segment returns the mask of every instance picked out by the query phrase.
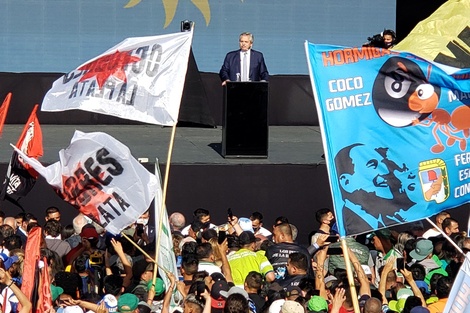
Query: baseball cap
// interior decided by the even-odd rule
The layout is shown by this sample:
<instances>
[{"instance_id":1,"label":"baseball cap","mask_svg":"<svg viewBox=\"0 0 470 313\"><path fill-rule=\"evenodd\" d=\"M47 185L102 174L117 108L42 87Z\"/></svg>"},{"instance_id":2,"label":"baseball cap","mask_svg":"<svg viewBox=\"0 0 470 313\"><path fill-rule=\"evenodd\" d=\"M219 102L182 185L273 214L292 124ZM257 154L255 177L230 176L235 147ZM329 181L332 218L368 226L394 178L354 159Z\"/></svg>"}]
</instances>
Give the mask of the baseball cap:
<instances>
[{"instance_id":1,"label":"baseball cap","mask_svg":"<svg viewBox=\"0 0 470 313\"><path fill-rule=\"evenodd\" d=\"M82 308L76 305L72 305L74 306L68 306L64 307L63 311L61 312L66 313L82 313L84 312Z\"/></svg>"},{"instance_id":2,"label":"baseball cap","mask_svg":"<svg viewBox=\"0 0 470 313\"><path fill-rule=\"evenodd\" d=\"M425 281L421 280L417 280L416 282L415 280L417 287L421 289L422 287L425 291L427 295L428 294L430 293L429 286Z\"/></svg>"},{"instance_id":3,"label":"baseball cap","mask_svg":"<svg viewBox=\"0 0 470 313\"><path fill-rule=\"evenodd\" d=\"M337 277L333 276L334 275L330 275L324 278L325 287L328 289L332 286L334 282L338 281Z\"/></svg>"},{"instance_id":4,"label":"baseball cap","mask_svg":"<svg viewBox=\"0 0 470 313\"><path fill-rule=\"evenodd\" d=\"M302 295L302 291L300 287L296 286L289 286L286 288L287 296L288 297L296 297Z\"/></svg>"},{"instance_id":5,"label":"baseball cap","mask_svg":"<svg viewBox=\"0 0 470 313\"><path fill-rule=\"evenodd\" d=\"M414 259L418 261L421 261L425 259L433 250L433 246L432 241L425 239L417 242L416 245L415 249L410 252L410 256Z\"/></svg>"},{"instance_id":6,"label":"baseball cap","mask_svg":"<svg viewBox=\"0 0 470 313\"><path fill-rule=\"evenodd\" d=\"M136 295L128 293L125 293L120 296L118 300L118 308L119 312L131 312L137 308L139 301L139 300Z\"/></svg>"},{"instance_id":7,"label":"baseball cap","mask_svg":"<svg viewBox=\"0 0 470 313\"><path fill-rule=\"evenodd\" d=\"M81 232L80 235L82 238L89 239L95 239L99 238L99 236L94 226L93 226L89 224L83 227Z\"/></svg>"},{"instance_id":8,"label":"baseball cap","mask_svg":"<svg viewBox=\"0 0 470 313\"><path fill-rule=\"evenodd\" d=\"M162 279L158 277L156 278L155 289L155 296L158 296L164 293L165 291L165 285ZM149 291L152 286L153 280L150 280L147 285L147 288Z\"/></svg>"},{"instance_id":9,"label":"baseball cap","mask_svg":"<svg viewBox=\"0 0 470 313\"><path fill-rule=\"evenodd\" d=\"M305 311L302 305L299 303L295 301L290 300L286 300L281 307L281 312L284 313L304 313Z\"/></svg>"},{"instance_id":10,"label":"baseball cap","mask_svg":"<svg viewBox=\"0 0 470 313\"><path fill-rule=\"evenodd\" d=\"M366 294L363 295L362 294L358 300L359 304L360 307L364 307L367 300L370 299L370 296Z\"/></svg>"},{"instance_id":11,"label":"baseball cap","mask_svg":"<svg viewBox=\"0 0 470 313\"><path fill-rule=\"evenodd\" d=\"M243 289L239 287L234 286L227 291L221 290L220 293L221 296L227 298L231 295L234 294L239 294L243 295L248 301L249 296L247 292Z\"/></svg>"},{"instance_id":12,"label":"baseball cap","mask_svg":"<svg viewBox=\"0 0 470 313\"><path fill-rule=\"evenodd\" d=\"M115 296L111 294L107 294L103 297L102 302L103 300L105 304L105 308L108 309L109 312L115 312L117 309L117 300Z\"/></svg>"},{"instance_id":13,"label":"baseball cap","mask_svg":"<svg viewBox=\"0 0 470 313\"><path fill-rule=\"evenodd\" d=\"M213 281L216 282L221 280L226 281L226 279L224 275L222 273L218 272L215 272L210 275Z\"/></svg>"},{"instance_id":14,"label":"baseball cap","mask_svg":"<svg viewBox=\"0 0 470 313\"><path fill-rule=\"evenodd\" d=\"M63 288L51 284L51 293L52 301L54 301L64 292Z\"/></svg>"},{"instance_id":15,"label":"baseball cap","mask_svg":"<svg viewBox=\"0 0 470 313\"><path fill-rule=\"evenodd\" d=\"M241 246L256 242L256 237L255 237L253 232L247 231L243 231L239 236L239 242Z\"/></svg>"},{"instance_id":16,"label":"baseball cap","mask_svg":"<svg viewBox=\"0 0 470 313\"><path fill-rule=\"evenodd\" d=\"M328 305L325 299L319 296L315 296L317 295L311 297L307 304L308 310L311 311L317 312L324 311L328 311Z\"/></svg>"},{"instance_id":17,"label":"baseball cap","mask_svg":"<svg viewBox=\"0 0 470 313\"><path fill-rule=\"evenodd\" d=\"M389 303L389 308L393 311L397 312L401 312L404 308L404 307L406 300L407 299L401 298L403 299L395 300L391 300Z\"/></svg>"},{"instance_id":18,"label":"baseball cap","mask_svg":"<svg viewBox=\"0 0 470 313\"><path fill-rule=\"evenodd\" d=\"M139 313L149 313L151 312L151 308L145 301L141 301L138 303Z\"/></svg>"},{"instance_id":19,"label":"baseball cap","mask_svg":"<svg viewBox=\"0 0 470 313\"><path fill-rule=\"evenodd\" d=\"M219 280L214 283L212 287L211 292L210 294L213 299L219 299L222 295L221 296L221 291L227 292L229 291L229 287L227 282L223 280Z\"/></svg>"},{"instance_id":20,"label":"baseball cap","mask_svg":"<svg viewBox=\"0 0 470 313\"><path fill-rule=\"evenodd\" d=\"M412 296L414 295L411 289L406 288L402 288L398 290L397 295L397 300L402 299L406 299L410 296Z\"/></svg>"},{"instance_id":21,"label":"baseball cap","mask_svg":"<svg viewBox=\"0 0 470 313\"><path fill-rule=\"evenodd\" d=\"M243 231L251 231L249 232L254 233L254 231L252 227L252 221L248 218L244 217L240 217L238 222L240 227L241 227Z\"/></svg>"},{"instance_id":22,"label":"baseball cap","mask_svg":"<svg viewBox=\"0 0 470 313\"><path fill-rule=\"evenodd\" d=\"M421 306L417 306L413 308L412 308L410 312L411 313L430 313L429 309L425 307Z\"/></svg>"},{"instance_id":23,"label":"baseball cap","mask_svg":"<svg viewBox=\"0 0 470 313\"><path fill-rule=\"evenodd\" d=\"M282 306L286 300L284 299L280 299L273 301L271 305L269 306L268 313L280 313L281 311Z\"/></svg>"},{"instance_id":24,"label":"baseball cap","mask_svg":"<svg viewBox=\"0 0 470 313\"><path fill-rule=\"evenodd\" d=\"M8 270L12 265L13 264L19 260L18 257L19 256L14 255L10 257L3 253L0 253L0 259L2 259L5 269L6 270Z\"/></svg>"},{"instance_id":25,"label":"baseball cap","mask_svg":"<svg viewBox=\"0 0 470 313\"><path fill-rule=\"evenodd\" d=\"M384 228L384 229L377 230L371 233L366 236L367 239L371 239L375 236L386 239L390 239L392 237L392 233L391 232L388 228Z\"/></svg>"}]
</instances>

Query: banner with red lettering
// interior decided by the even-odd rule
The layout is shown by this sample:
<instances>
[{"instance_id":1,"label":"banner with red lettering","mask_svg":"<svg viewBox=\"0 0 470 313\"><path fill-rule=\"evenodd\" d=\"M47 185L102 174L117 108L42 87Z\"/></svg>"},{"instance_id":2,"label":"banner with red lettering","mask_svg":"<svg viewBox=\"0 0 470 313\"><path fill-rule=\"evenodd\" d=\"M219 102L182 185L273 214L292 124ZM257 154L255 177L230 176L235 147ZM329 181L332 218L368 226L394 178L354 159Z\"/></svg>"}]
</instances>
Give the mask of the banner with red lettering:
<instances>
[{"instance_id":1,"label":"banner with red lettering","mask_svg":"<svg viewBox=\"0 0 470 313\"><path fill-rule=\"evenodd\" d=\"M58 193L63 199L100 224L113 234L117 234L133 222L148 209L155 196L160 194L161 185L159 178L145 169L131 154L130 150L123 144L107 134L101 132L87 133L76 131L68 148L59 151L59 161L49 166L45 167L38 161L27 156L14 146L15 151L19 153L27 163L31 165Z\"/></svg>"},{"instance_id":2,"label":"banner with red lettering","mask_svg":"<svg viewBox=\"0 0 470 313\"><path fill-rule=\"evenodd\" d=\"M470 134L470 69L456 69L429 62L413 54L369 47L347 47L311 44L307 42L305 46L321 129L338 229L341 236L363 233L382 228L419 220L434 215L443 210L457 207L470 201L470 155L468 151Z\"/></svg>"},{"instance_id":3,"label":"banner with red lettering","mask_svg":"<svg viewBox=\"0 0 470 313\"><path fill-rule=\"evenodd\" d=\"M78 109L153 124L171 126L177 123L187 68L193 31L156 36L127 38L117 45L55 81L43 100L41 111L60 111Z\"/></svg>"}]
</instances>

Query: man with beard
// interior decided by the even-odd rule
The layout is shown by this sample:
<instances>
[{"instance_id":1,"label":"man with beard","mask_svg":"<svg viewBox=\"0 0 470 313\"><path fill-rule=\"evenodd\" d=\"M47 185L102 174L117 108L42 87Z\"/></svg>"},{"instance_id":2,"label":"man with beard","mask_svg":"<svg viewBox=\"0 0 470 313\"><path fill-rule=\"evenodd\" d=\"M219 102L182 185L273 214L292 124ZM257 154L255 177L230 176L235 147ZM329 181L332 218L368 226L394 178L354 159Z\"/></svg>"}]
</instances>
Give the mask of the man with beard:
<instances>
[{"instance_id":1,"label":"man with beard","mask_svg":"<svg viewBox=\"0 0 470 313\"><path fill-rule=\"evenodd\" d=\"M408 197L414 193L416 176L411 173L404 163L401 167L388 157L389 148L380 148L370 149L361 144L353 144L340 150L335 157L335 163L339 185L341 189L341 194L344 201L344 207L342 211L342 217L347 234L362 233L368 230L380 228L393 224L406 221L402 215L416 203Z\"/></svg>"}]
</instances>

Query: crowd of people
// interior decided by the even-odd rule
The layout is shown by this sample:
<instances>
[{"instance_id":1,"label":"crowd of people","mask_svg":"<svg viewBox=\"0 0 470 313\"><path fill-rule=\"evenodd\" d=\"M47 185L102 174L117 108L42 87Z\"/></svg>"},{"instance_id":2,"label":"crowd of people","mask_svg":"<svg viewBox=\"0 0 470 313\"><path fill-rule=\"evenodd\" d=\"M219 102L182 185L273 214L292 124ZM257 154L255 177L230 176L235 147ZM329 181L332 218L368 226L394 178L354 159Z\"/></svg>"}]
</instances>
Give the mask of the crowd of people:
<instances>
[{"instance_id":1,"label":"crowd of people","mask_svg":"<svg viewBox=\"0 0 470 313\"><path fill-rule=\"evenodd\" d=\"M233 313L333 313L354 312L355 307L366 313L391 312L405 313L442 312L456 276L470 246L470 239L458 227L458 222L447 212L441 212L435 218L437 228L425 230L422 223L411 224L408 231L399 233L392 229L382 229L359 236L349 236L344 239L351 264L354 282L349 281L342 245L336 232L334 213L328 209L320 209L314 215L320 227L310 233L310 243L308 247L297 243L297 228L284 216L277 217L271 227L265 226L262 212L253 212L250 217L237 217L229 213L227 220L213 224L208 210L199 207L189 218L175 211L169 218L178 273L170 273L168 264L155 264L155 243L158 233L153 224L149 223L151 212L146 212L118 236L112 236L103 228L79 212L70 225L62 225L60 212L56 207L47 208L45 221L39 221L32 213L21 213L15 216L6 216L0 210L0 312L40 312L41 307L46 312L92 312ZM41 230L39 271L47 271L50 279L50 306L43 306L48 297L27 297L22 289L29 238L33 230Z\"/></svg>"}]
</instances>

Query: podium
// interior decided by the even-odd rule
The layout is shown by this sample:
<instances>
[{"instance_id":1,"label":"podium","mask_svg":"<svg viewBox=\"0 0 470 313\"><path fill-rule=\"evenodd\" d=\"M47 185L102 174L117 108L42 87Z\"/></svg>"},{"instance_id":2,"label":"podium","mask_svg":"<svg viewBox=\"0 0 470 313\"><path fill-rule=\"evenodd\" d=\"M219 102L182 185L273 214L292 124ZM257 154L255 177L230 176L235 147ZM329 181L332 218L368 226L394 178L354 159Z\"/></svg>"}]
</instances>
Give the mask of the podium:
<instances>
[{"instance_id":1,"label":"podium","mask_svg":"<svg viewBox=\"0 0 470 313\"><path fill-rule=\"evenodd\" d=\"M267 158L268 154L268 82L228 82L224 87L224 95L222 153L223 157L228 158Z\"/></svg>"}]
</instances>

